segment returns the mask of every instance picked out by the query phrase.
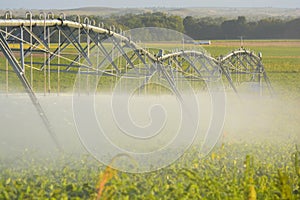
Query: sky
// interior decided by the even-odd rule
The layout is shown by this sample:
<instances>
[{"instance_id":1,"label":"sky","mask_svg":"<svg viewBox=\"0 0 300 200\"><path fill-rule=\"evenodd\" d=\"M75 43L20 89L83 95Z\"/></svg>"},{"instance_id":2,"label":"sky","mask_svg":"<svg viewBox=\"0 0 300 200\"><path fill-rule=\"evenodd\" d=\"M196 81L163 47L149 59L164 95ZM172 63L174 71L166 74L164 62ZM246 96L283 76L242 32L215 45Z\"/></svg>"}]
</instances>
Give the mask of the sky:
<instances>
[{"instance_id":1,"label":"sky","mask_svg":"<svg viewBox=\"0 0 300 200\"><path fill-rule=\"evenodd\" d=\"M28 9L66 9L84 7L113 7L117 8L136 7L264 7L287 8L300 8L300 0L0 0L0 9L17 9L21 8Z\"/></svg>"}]
</instances>

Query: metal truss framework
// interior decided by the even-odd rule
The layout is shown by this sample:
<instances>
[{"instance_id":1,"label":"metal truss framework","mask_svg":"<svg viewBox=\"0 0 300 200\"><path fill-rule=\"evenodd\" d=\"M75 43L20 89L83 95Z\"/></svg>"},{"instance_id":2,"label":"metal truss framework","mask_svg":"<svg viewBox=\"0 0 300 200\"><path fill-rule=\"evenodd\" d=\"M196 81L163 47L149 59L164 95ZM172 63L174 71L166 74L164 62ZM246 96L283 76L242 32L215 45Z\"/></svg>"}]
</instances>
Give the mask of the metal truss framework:
<instances>
[{"instance_id":1,"label":"metal truss framework","mask_svg":"<svg viewBox=\"0 0 300 200\"><path fill-rule=\"evenodd\" d=\"M26 13L26 19L12 19L10 11L5 14L6 19L0 19L0 49L6 60L6 70L9 62L36 107L47 127L51 127L37 99L33 90L34 76L34 70L39 71L44 74L44 92L51 91L51 77L55 72L59 83L61 73L75 73L91 75L112 76L131 78L144 78L146 83L155 74L167 81L175 94L180 95L177 89L176 82L179 78L192 81L215 81L221 79L225 80L232 89L237 93L239 84L243 82L257 82L261 89L264 83L271 93L272 88L262 63L262 57L244 49L240 49L232 52L226 56L217 58L212 57L203 52L188 50L183 50L163 55L161 52L156 55L138 45L129 38L120 33L116 33L113 29L106 29L100 24L96 27L95 22L85 18L82 23L79 16L77 18L78 22L66 20L65 15L60 15L59 19L55 19L52 13L47 14L41 12L40 19L32 19L32 15L30 12ZM53 131L49 128L50 133L55 137ZM180 72L181 76L176 75ZM24 74L29 71L30 74ZM25 71L25 68L30 69Z\"/></svg>"}]
</instances>

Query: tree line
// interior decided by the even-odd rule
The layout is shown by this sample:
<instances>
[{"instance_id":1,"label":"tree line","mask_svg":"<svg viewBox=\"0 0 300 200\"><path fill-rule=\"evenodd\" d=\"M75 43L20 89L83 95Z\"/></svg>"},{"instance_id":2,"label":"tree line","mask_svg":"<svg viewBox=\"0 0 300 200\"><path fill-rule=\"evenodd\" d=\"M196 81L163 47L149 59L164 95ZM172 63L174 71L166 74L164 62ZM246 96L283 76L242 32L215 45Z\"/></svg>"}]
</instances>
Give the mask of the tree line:
<instances>
[{"instance_id":1,"label":"tree line","mask_svg":"<svg viewBox=\"0 0 300 200\"><path fill-rule=\"evenodd\" d=\"M119 15L113 15L108 17L94 16L88 16L91 21L93 20L97 25L99 24L108 29L115 27L115 31L126 30L145 27L157 27L171 29L185 34L196 40L230 39L237 39L242 36L247 39L300 39L300 18L291 19L267 18L256 21L247 21L246 16L240 16L236 19L227 19L222 17L214 18L210 17L200 18L189 16L183 18L175 15L170 15L160 12L156 12L154 13L131 14ZM76 15L67 17L70 20L76 20Z\"/></svg>"},{"instance_id":2,"label":"tree line","mask_svg":"<svg viewBox=\"0 0 300 200\"><path fill-rule=\"evenodd\" d=\"M194 39L198 40L205 39L203 40L224 39L237 39L242 36L248 39L300 39L300 18L291 19L267 18L256 21L247 21L246 16L240 16L236 19L228 19L220 17L216 18L208 17L200 18L189 16L183 18L179 16L164 14L166 13L156 12L158 13L128 14L121 16L100 17L94 16L89 17L98 22L102 22L106 25L109 26L113 25L122 29L123 30L145 27L160 27L175 30L184 33Z\"/></svg>"},{"instance_id":3,"label":"tree line","mask_svg":"<svg viewBox=\"0 0 300 200\"><path fill-rule=\"evenodd\" d=\"M252 22L247 22L246 17L242 16L238 17L237 19L227 20L209 18L205 18L197 19L189 16L189 17L184 18L183 22L185 31L186 34L195 39L236 39L242 36L248 39L300 39L300 18L295 19L287 21L273 18L262 19L258 21Z\"/></svg>"}]
</instances>

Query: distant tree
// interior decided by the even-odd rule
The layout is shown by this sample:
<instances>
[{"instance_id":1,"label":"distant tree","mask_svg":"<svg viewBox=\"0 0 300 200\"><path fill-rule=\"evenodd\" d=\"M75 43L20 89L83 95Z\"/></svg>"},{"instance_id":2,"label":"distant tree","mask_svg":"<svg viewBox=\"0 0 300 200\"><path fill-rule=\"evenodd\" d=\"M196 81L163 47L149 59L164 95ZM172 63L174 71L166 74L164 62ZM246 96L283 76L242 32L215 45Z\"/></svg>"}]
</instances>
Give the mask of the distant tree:
<instances>
[{"instance_id":1,"label":"distant tree","mask_svg":"<svg viewBox=\"0 0 300 200\"><path fill-rule=\"evenodd\" d=\"M242 16L239 16L237 20L231 20L225 21L221 24L221 28L224 34L225 38L232 39L232 38L236 39L239 36L245 35L247 32L247 30L246 17Z\"/></svg>"},{"instance_id":2,"label":"distant tree","mask_svg":"<svg viewBox=\"0 0 300 200\"><path fill-rule=\"evenodd\" d=\"M285 24L284 33L283 33L285 38L295 39L299 39L300 31L300 18L295 19L290 21Z\"/></svg>"},{"instance_id":3,"label":"distant tree","mask_svg":"<svg viewBox=\"0 0 300 200\"><path fill-rule=\"evenodd\" d=\"M185 31L185 33L189 36L194 39L198 39L200 34L200 27L196 20L191 16L186 16L188 17L184 18L183 23Z\"/></svg>"}]
</instances>

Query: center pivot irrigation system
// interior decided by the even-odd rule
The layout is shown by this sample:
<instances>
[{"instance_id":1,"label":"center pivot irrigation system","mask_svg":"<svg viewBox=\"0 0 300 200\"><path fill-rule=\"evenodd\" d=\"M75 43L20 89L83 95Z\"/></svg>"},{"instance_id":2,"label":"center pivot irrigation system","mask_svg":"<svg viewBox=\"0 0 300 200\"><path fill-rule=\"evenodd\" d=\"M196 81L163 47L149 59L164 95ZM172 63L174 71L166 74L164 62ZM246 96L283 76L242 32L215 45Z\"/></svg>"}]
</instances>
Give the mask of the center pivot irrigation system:
<instances>
[{"instance_id":1,"label":"center pivot irrigation system","mask_svg":"<svg viewBox=\"0 0 300 200\"><path fill-rule=\"evenodd\" d=\"M213 81L222 79L225 84L237 94L239 84L247 82L255 83L261 95L264 87L272 95L272 88L263 65L261 53L257 55L251 51L242 48L234 51L225 56L214 58L202 51L190 50L180 50L163 54L161 50L155 53L148 49L142 47L123 34L122 30L116 31L115 27L106 28L100 23L97 27L94 20L85 17L82 22L79 15L74 21L66 19L65 15L61 13L56 20L53 13L40 13L39 19L33 19L31 12L27 12L25 19L13 19L12 14L9 10L5 15L5 19L0 19L0 47L1 53L6 59L6 87L8 91L8 65L10 64L28 94L57 145L59 146L54 133L46 116L34 92L34 76L38 71L44 76L44 93L51 92L52 76L56 76L57 86L56 91L60 92L61 73L70 73L83 74L87 76L87 82L89 76L111 76L131 79L135 78L144 79L145 83L155 74L168 83L173 92L180 98L176 82L179 78L192 81ZM175 75L180 73L181 76Z\"/></svg>"}]
</instances>

